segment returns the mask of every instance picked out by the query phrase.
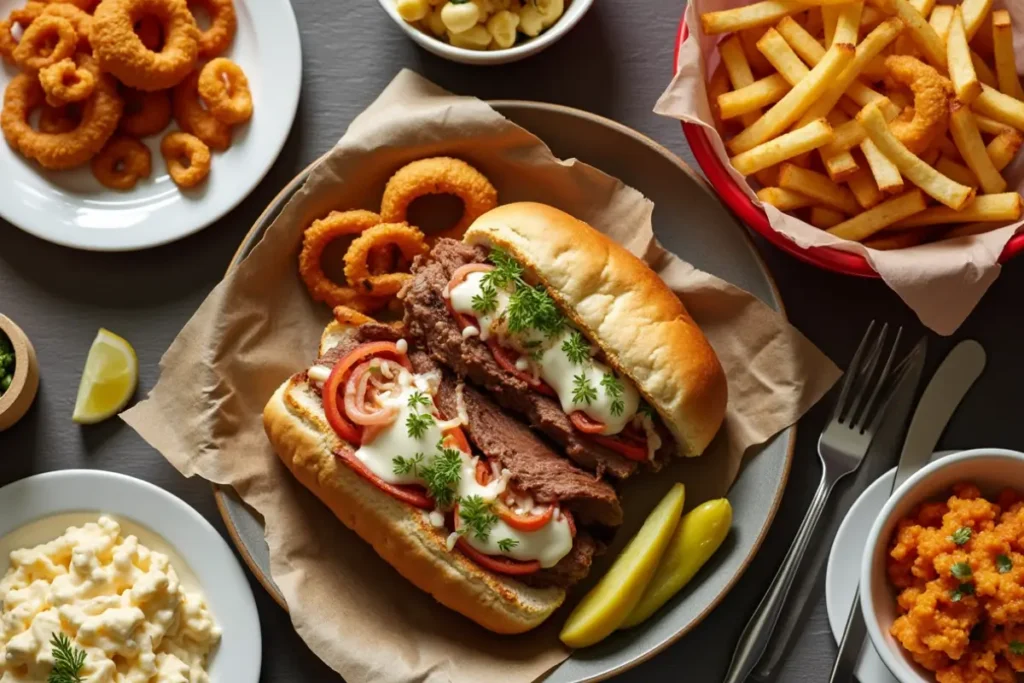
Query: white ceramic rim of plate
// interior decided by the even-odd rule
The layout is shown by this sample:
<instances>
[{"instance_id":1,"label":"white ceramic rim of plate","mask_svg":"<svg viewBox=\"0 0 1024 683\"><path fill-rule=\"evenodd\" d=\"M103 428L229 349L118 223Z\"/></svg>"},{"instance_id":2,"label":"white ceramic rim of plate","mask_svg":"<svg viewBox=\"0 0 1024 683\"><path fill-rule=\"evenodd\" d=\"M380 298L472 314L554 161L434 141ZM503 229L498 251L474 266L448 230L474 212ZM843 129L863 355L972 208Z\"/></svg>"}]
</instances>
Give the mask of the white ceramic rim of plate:
<instances>
[{"instance_id":1,"label":"white ceramic rim of plate","mask_svg":"<svg viewBox=\"0 0 1024 683\"><path fill-rule=\"evenodd\" d=\"M99 470L65 470L31 476L0 488L0 538L32 522L54 515L73 512L107 513L133 521L159 535L187 562L198 581L208 604L223 632L222 640L212 659L210 675L212 683L258 683L262 664L262 641L259 616L253 594L244 571L227 543L210 523L185 502L157 486L130 476ZM0 566L6 570L7 559Z\"/></svg>"},{"instance_id":2,"label":"white ceramic rim of plate","mask_svg":"<svg viewBox=\"0 0 1024 683\"><path fill-rule=\"evenodd\" d=\"M269 172L288 138L296 115L302 83L302 59L300 35L295 15L288 0L235 0L237 12L245 12L252 22L254 42L261 57L258 65L241 64L249 74L258 116L270 123L260 131L262 135L248 134L246 140L234 143L250 147L242 165L245 174L232 173L231 183L218 186L231 189L195 198L183 212L184 220L176 220L173 214L165 220L148 220L144 226L90 229L74 223L54 219L54 196L66 199L63 211L81 215L92 212L92 221L102 220L105 193L96 196L64 194L63 189L54 190L53 196L40 193L29 180L29 186L6 182L8 195L0 186L0 216L12 224L41 239L67 247L96 251L131 251L155 247L178 240L204 229L240 204ZM0 174L9 182L22 173L23 168L5 168ZM25 160L25 170L40 175L44 171L33 162ZM153 157L154 172L164 164L157 152ZM122 201L130 202L133 194L129 191L115 195ZM157 205L153 213L159 212L161 193L153 196ZM213 165L216 174L218 156L226 153L214 152ZM174 192L178 189L168 182L168 190ZM253 67L258 66L258 77L252 74ZM3 152L18 155L8 147Z\"/></svg>"}]
</instances>

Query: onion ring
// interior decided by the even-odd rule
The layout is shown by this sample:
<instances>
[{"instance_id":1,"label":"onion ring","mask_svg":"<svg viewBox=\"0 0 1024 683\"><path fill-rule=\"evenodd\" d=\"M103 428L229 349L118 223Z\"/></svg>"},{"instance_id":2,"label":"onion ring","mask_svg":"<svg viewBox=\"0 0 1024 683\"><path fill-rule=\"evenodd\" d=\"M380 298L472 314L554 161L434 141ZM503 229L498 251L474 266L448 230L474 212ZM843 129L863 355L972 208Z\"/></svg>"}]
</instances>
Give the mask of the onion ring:
<instances>
[{"instance_id":1,"label":"onion ring","mask_svg":"<svg viewBox=\"0 0 1024 683\"><path fill-rule=\"evenodd\" d=\"M237 29L237 18L232 0L190 0L190 4L200 5L209 14L210 24L208 29L200 32L198 43L200 59L211 59L218 56L228 48L233 40Z\"/></svg>"},{"instance_id":2,"label":"onion ring","mask_svg":"<svg viewBox=\"0 0 1024 683\"><path fill-rule=\"evenodd\" d=\"M78 45L78 35L72 23L61 17L50 15L40 15L28 26L11 54L15 62L23 70L34 72L74 55Z\"/></svg>"},{"instance_id":3,"label":"onion ring","mask_svg":"<svg viewBox=\"0 0 1024 683\"><path fill-rule=\"evenodd\" d=\"M102 70L110 73L126 85L147 91L170 88L181 82L193 69L197 60L199 30L184 0L102 0L95 11L90 38L95 56ZM135 30L135 23L145 16L152 16L160 21L163 32L164 44L160 53L146 49Z\"/></svg>"},{"instance_id":4,"label":"onion ring","mask_svg":"<svg viewBox=\"0 0 1024 683\"><path fill-rule=\"evenodd\" d=\"M139 179L149 177L151 173L151 154L149 148L134 138L126 137L114 137L91 161L91 169L93 174L100 183L111 189L124 190L132 189Z\"/></svg>"},{"instance_id":5,"label":"onion ring","mask_svg":"<svg viewBox=\"0 0 1024 683\"><path fill-rule=\"evenodd\" d=\"M487 178L475 168L462 160L446 157L435 157L412 162L395 173L388 182L383 195L381 214L386 223L406 223L408 207L417 198L432 194L451 194L461 199L464 206L462 215L456 225L436 236L460 239L470 224L483 214L497 206L497 191Z\"/></svg>"},{"instance_id":6,"label":"onion ring","mask_svg":"<svg viewBox=\"0 0 1024 683\"><path fill-rule=\"evenodd\" d=\"M13 34L14 27L18 26L23 32L37 17L41 15L46 6L45 3L32 1L27 3L24 7L12 10L7 19L0 23L0 55L10 62L14 62L13 53L17 47L18 43Z\"/></svg>"},{"instance_id":7,"label":"onion ring","mask_svg":"<svg viewBox=\"0 0 1024 683\"><path fill-rule=\"evenodd\" d=\"M99 0L48 0L51 5L56 5L61 4L73 6L87 13L91 13L97 4L98 4Z\"/></svg>"},{"instance_id":8,"label":"onion ring","mask_svg":"<svg viewBox=\"0 0 1024 683\"><path fill-rule=\"evenodd\" d=\"M81 106L77 103L54 108L46 104L42 105L38 123L38 130L43 133L52 134L69 132L77 128L80 123L82 116Z\"/></svg>"},{"instance_id":9,"label":"onion ring","mask_svg":"<svg viewBox=\"0 0 1024 683\"><path fill-rule=\"evenodd\" d=\"M91 47L89 39L92 23L92 16L82 9L65 1L60 2L50 2L42 11L42 15L57 16L65 19L71 23L75 30L78 37L77 50L82 51L89 51Z\"/></svg>"},{"instance_id":10,"label":"onion ring","mask_svg":"<svg viewBox=\"0 0 1024 683\"><path fill-rule=\"evenodd\" d=\"M917 155L923 153L933 141L947 131L949 119L949 100L953 93L951 82L931 66L915 58L902 55L894 55L886 58L885 63L887 75L885 80L908 86L914 95L914 105L910 114L906 110L890 124L890 130L910 151ZM906 121L904 113L913 117Z\"/></svg>"},{"instance_id":11,"label":"onion ring","mask_svg":"<svg viewBox=\"0 0 1024 683\"><path fill-rule=\"evenodd\" d=\"M198 138L187 133L177 132L167 133L161 141L161 152L165 159L168 171L173 181L181 188L191 188L201 182L209 175L211 157L209 147Z\"/></svg>"},{"instance_id":12,"label":"onion ring","mask_svg":"<svg viewBox=\"0 0 1024 683\"><path fill-rule=\"evenodd\" d=\"M397 246L404 257L410 261L416 257L426 253L428 249L423 233L418 229L403 223L382 223L366 230L352 242L345 255L345 273L349 284L367 295L380 296L395 295L412 276L408 273L370 274L368 261L369 253L372 248L389 244Z\"/></svg>"},{"instance_id":13,"label":"onion ring","mask_svg":"<svg viewBox=\"0 0 1024 683\"><path fill-rule=\"evenodd\" d=\"M0 114L0 127L8 144L28 158L34 159L47 169L66 169L84 164L99 151L115 131L123 108L123 102L117 94L115 82L109 75L104 74L98 77L94 94L83 104L81 121L76 128L68 132L49 134L33 130L29 124L29 114L44 103L44 93L36 76L23 73L13 78L5 90L3 108Z\"/></svg>"},{"instance_id":14,"label":"onion ring","mask_svg":"<svg viewBox=\"0 0 1024 683\"><path fill-rule=\"evenodd\" d=\"M198 97L198 72L193 72L174 88L172 96L172 108L175 121L182 130L196 136L214 150L223 151L231 145L231 128L217 119L204 108Z\"/></svg>"},{"instance_id":15,"label":"onion ring","mask_svg":"<svg viewBox=\"0 0 1024 683\"><path fill-rule=\"evenodd\" d=\"M204 66L200 72L198 83L199 95L209 112L221 122L231 125L243 123L252 117L253 103L247 79L242 69L235 63L225 58L216 58Z\"/></svg>"},{"instance_id":16,"label":"onion ring","mask_svg":"<svg viewBox=\"0 0 1024 683\"><path fill-rule=\"evenodd\" d=\"M79 66L73 59L68 58L44 68L39 71L39 80L45 94L47 104L53 107L59 107L69 103L83 101L92 95L96 86L96 76L93 71L83 66Z\"/></svg>"},{"instance_id":17,"label":"onion ring","mask_svg":"<svg viewBox=\"0 0 1024 683\"><path fill-rule=\"evenodd\" d=\"M364 295L354 288L340 285L330 280L322 270L321 259L325 247L337 238L348 235L357 235L380 223L380 216L372 212L363 210L344 211L332 211L328 216L314 221L304 233L303 247L299 257L299 268L300 274L311 296L314 300L326 303L333 308L343 306L364 313L379 309L388 303L385 298Z\"/></svg>"},{"instance_id":18,"label":"onion ring","mask_svg":"<svg viewBox=\"0 0 1024 683\"><path fill-rule=\"evenodd\" d=\"M138 138L146 137L161 132L169 125L171 118L171 99L169 91L161 91L145 92L127 88L124 92L125 104L125 111L120 123L120 130L127 135Z\"/></svg>"},{"instance_id":19,"label":"onion ring","mask_svg":"<svg viewBox=\"0 0 1024 683\"><path fill-rule=\"evenodd\" d=\"M163 47L163 29L161 24L153 15L147 15L138 20L134 27L135 32L146 49L156 52L161 51Z\"/></svg>"}]
</instances>

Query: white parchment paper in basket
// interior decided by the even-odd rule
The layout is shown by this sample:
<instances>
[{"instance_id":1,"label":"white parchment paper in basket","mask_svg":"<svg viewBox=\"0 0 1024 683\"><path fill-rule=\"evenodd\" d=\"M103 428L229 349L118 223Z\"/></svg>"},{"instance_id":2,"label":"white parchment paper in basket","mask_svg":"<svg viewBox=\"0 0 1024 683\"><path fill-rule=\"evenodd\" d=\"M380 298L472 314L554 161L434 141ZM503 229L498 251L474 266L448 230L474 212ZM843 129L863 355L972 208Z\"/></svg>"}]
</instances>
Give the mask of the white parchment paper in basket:
<instances>
[{"instance_id":1,"label":"white parchment paper in basket","mask_svg":"<svg viewBox=\"0 0 1024 683\"><path fill-rule=\"evenodd\" d=\"M148 398L122 417L186 476L198 475L218 484L231 485L265 520L273 578L285 596L295 628L312 650L351 683L499 680L522 683L536 678L568 656L556 637L564 612L534 633L516 637L494 636L440 605L405 581L288 474L262 433L261 408L281 381L312 362L328 310L310 299L296 271L303 228L332 209L378 208L384 183L395 170L414 159L446 153L467 159L492 179L503 202L531 199L556 205L606 231L649 260L673 288L685 295L690 310L710 338L729 373L730 407L727 426L709 452L680 470L693 500L725 494L739 468L744 452L795 421L837 379L837 369L786 321L754 297L667 254L652 240L652 205L635 190L585 164L555 159L542 142L474 98L452 96L410 72L402 72L371 106L355 120L334 149L320 161L251 254L215 288L162 358L160 379Z\"/></svg>"},{"instance_id":2,"label":"white parchment paper in basket","mask_svg":"<svg viewBox=\"0 0 1024 683\"><path fill-rule=\"evenodd\" d=\"M764 205L772 227L802 247L829 246L863 255L886 282L915 312L926 326L943 335L953 334L970 313L1000 272L999 257L1005 245L1024 222L1018 222L985 234L923 245L907 249L891 251L870 250L859 244L841 240L801 220ZM685 21L690 33L679 52L677 73L655 107L656 113L704 126L720 159L742 190L758 205L762 205L743 176L731 167L723 141L714 126L705 87L706 75L712 73L720 61L716 46L722 36L704 36L699 18L701 13L749 4L749 0L691 0L685 10ZM1024 163L1019 156L1004 172L1011 190L1024 191ZM1024 26L1024 3L1007 3L1015 29ZM1024 64L1024 42L1016 35L1017 64Z\"/></svg>"}]
</instances>

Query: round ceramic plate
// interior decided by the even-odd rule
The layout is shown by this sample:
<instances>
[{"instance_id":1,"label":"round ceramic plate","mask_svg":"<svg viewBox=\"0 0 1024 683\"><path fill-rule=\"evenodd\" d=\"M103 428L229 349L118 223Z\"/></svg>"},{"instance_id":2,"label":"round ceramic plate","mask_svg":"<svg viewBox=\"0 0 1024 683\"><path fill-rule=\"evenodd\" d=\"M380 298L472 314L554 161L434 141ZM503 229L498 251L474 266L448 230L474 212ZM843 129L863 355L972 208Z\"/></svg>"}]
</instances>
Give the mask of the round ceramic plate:
<instances>
[{"instance_id":1,"label":"round ceramic plate","mask_svg":"<svg viewBox=\"0 0 1024 683\"><path fill-rule=\"evenodd\" d=\"M144 139L152 154L152 175L128 191L109 190L94 179L88 165L65 171L47 171L0 141L0 215L14 225L45 240L76 248L107 251L125 251L157 246L197 232L233 209L268 172L287 138L296 113L301 82L301 48L296 20L288 0L234 0L238 23L237 35L225 56L240 64L247 76L255 104L252 120L235 128L230 149L212 153L212 169L208 179L192 190L181 191L170 179L158 147L163 133ZM19 72L5 60L0 68L0 89ZM0 17L25 4L25 0L0 0Z\"/></svg>"},{"instance_id":2,"label":"round ceramic plate","mask_svg":"<svg viewBox=\"0 0 1024 683\"><path fill-rule=\"evenodd\" d=\"M725 210L703 182L680 159L641 134L606 119L574 109L541 103L501 101L490 103L497 111L545 141L559 158L578 158L638 189L655 203L654 229L664 246L698 267L715 274L754 294L779 311L783 308L771 277L743 229ZM680 595L646 624L615 635L564 662L545 678L546 683L564 683L601 680L638 664L683 636L716 606L746 569L772 521L788 475L796 433L790 428L771 441L763 451L748 461L729 494L735 512L731 540ZM217 499L228 529L254 573L275 599L286 608L280 593L270 578L269 557L260 520L229 491L217 489ZM262 215L237 252L232 266L248 254L289 198L305 182L305 171L284 189ZM659 500L671 481L651 477L632 480L624 496L638 502ZM637 529L650 505L627 505L627 519L620 536Z\"/></svg>"},{"instance_id":3,"label":"round ceramic plate","mask_svg":"<svg viewBox=\"0 0 1024 683\"><path fill-rule=\"evenodd\" d=\"M0 488L0 551L0 578L7 572L10 534L17 532L14 546L24 547L49 541L63 533L68 523L43 530L45 517L77 525L106 514L129 525L140 527L138 534L141 542L155 550L170 550L172 561L187 588L200 590L223 632L222 640L212 657L209 667L211 683L258 683L261 669L262 647L260 624L254 598L244 571L221 536L200 514L175 496L149 483L124 475L95 470L67 470L33 476ZM126 532L136 533L129 527Z\"/></svg>"}]
</instances>

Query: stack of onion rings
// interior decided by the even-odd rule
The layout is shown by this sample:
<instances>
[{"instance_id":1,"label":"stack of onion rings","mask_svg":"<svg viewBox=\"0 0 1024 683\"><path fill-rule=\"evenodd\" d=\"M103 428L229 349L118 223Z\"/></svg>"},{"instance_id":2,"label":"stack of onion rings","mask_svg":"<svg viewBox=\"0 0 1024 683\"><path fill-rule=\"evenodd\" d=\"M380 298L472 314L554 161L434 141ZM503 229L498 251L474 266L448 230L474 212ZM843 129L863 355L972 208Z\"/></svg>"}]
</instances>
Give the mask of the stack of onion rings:
<instances>
[{"instance_id":1,"label":"stack of onion rings","mask_svg":"<svg viewBox=\"0 0 1024 683\"><path fill-rule=\"evenodd\" d=\"M78 37L77 50L86 52L90 51L91 45L89 39L92 23L92 16L82 9L70 3L66 0L59 2L52 2L43 7L41 14L61 17L71 23L75 30Z\"/></svg>"},{"instance_id":2,"label":"stack of onion rings","mask_svg":"<svg viewBox=\"0 0 1024 683\"><path fill-rule=\"evenodd\" d=\"M169 173L173 181L180 187L186 189L191 188L204 180L210 172L210 150L208 146L195 136L181 132L173 132L166 135L161 142L161 152L165 159Z\"/></svg>"},{"instance_id":3,"label":"stack of onion rings","mask_svg":"<svg viewBox=\"0 0 1024 683\"><path fill-rule=\"evenodd\" d=\"M43 14L34 19L22 35L12 54L15 63L24 70L34 72L74 55L78 44L78 34L71 22L59 16Z\"/></svg>"},{"instance_id":4,"label":"stack of onion rings","mask_svg":"<svg viewBox=\"0 0 1024 683\"><path fill-rule=\"evenodd\" d=\"M18 44L13 32L16 25L23 33L35 19L41 15L46 5L41 2L30 1L24 7L13 10L5 21L0 22L0 53L6 60L14 62L13 53Z\"/></svg>"},{"instance_id":5,"label":"stack of onion rings","mask_svg":"<svg viewBox=\"0 0 1024 683\"><path fill-rule=\"evenodd\" d=\"M39 79L45 94L47 104L53 107L59 107L72 102L80 102L90 97L95 89L97 74L94 70L78 64L73 59L67 58L40 70Z\"/></svg>"},{"instance_id":6,"label":"stack of onion rings","mask_svg":"<svg viewBox=\"0 0 1024 683\"><path fill-rule=\"evenodd\" d=\"M299 271L312 297L333 307L345 306L364 313L379 309L386 304L386 298L367 295L352 287L340 285L334 282L324 273L321 263L323 252L327 245L342 236L357 236L381 223L380 215L364 210L343 211L332 211L328 216L314 221L305 232L299 259Z\"/></svg>"},{"instance_id":7,"label":"stack of onion rings","mask_svg":"<svg viewBox=\"0 0 1024 683\"><path fill-rule=\"evenodd\" d=\"M182 130L196 136L212 149L222 151L229 147L231 139L231 127L217 119L205 109L199 99L198 88L199 72L193 72L174 88L172 96L172 108L175 121Z\"/></svg>"},{"instance_id":8,"label":"stack of onion rings","mask_svg":"<svg viewBox=\"0 0 1024 683\"><path fill-rule=\"evenodd\" d=\"M128 190L135 186L139 179L149 177L151 172L151 155L148 147L136 139L129 137L115 137L90 161L93 175L106 187L119 190Z\"/></svg>"},{"instance_id":9,"label":"stack of onion rings","mask_svg":"<svg viewBox=\"0 0 1024 683\"><path fill-rule=\"evenodd\" d=\"M216 58L202 68L198 81L198 93L212 116L223 123L233 125L248 121L252 114L253 104L247 78L241 68L235 63L225 58Z\"/></svg>"},{"instance_id":10,"label":"stack of onion rings","mask_svg":"<svg viewBox=\"0 0 1024 683\"><path fill-rule=\"evenodd\" d=\"M397 247L405 259L410 262L417 256L425 254L428 249L423 233L418 229L405 223L381 223L366 230L354 240L345 255L345 273L349 284L365 294L375 296L391 296L396 294L411 277L410 273L400 273L394 272L375 274L370 273L369 256L371 249L391 245Z\"/></svg>"},{"instance_id":11,"label":"stack of onion rings","mask_svg":"<svg viewBox=\"0 0 1024 683\"><path fill-rule=\"evenodd\" d=\"M200 59L211 59L223 53L231 43L237 30L237 19L233 3L229 0L191 0L192 3L202 6L208 14L210 21L208 29L201 32L198 41L199 55Z\"/></svg>"},{"instance_id":12,"label":"stack of onion rings","mask_svg":"<svg viewBox=\"0 0 1024 683\"><path fill-rule=\"evenodd\" d=\"M52 107L45 103L41 108L38 125L38 129L42 133L52 134L69 132L77 128L81 121L82 111L79 104L71 104L60 107Z\"/></svg>"}]
</instances>

